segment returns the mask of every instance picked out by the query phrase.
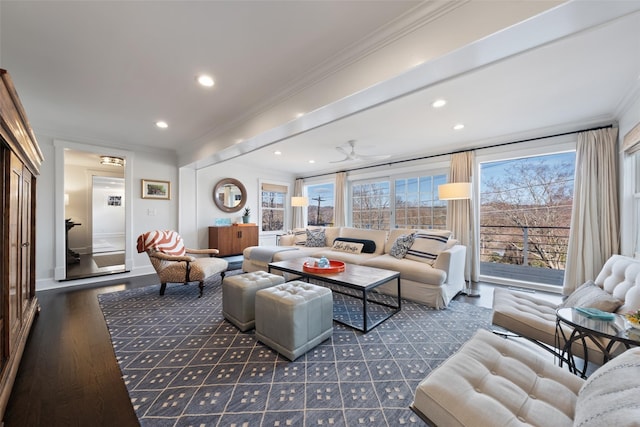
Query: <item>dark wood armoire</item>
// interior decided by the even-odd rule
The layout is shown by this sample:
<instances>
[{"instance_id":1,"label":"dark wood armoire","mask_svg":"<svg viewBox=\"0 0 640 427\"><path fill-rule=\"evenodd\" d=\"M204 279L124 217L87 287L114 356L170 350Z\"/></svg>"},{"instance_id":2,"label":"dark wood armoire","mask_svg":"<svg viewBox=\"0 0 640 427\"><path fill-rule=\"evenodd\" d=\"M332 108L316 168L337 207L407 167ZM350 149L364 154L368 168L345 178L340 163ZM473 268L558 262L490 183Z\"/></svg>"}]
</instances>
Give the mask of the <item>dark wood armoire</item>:
<instances>
[{"instance_id":1,"label":"dark wood armoire","mask_svg":"<svg viewBox=\"0 0 640 427\"><path fill-rule=\"evenodd\" d=\"M3 417L24 349L38 306L35 290L35 229L36 177L39 173L43 157L11 79L6 70L0 69L0 132L2 172L1 185L2 193L2 216L0 254L0 416Z\"/></svg>"}]
</instances>

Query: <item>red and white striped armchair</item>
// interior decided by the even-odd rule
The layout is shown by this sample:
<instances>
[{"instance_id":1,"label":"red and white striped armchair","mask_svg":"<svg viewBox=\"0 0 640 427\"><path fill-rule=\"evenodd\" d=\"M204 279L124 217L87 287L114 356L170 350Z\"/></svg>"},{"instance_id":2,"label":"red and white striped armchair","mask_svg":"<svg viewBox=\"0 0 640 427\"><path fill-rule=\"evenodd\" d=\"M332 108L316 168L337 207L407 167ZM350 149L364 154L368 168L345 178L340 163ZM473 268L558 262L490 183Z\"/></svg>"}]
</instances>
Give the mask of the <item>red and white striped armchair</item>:
<instances>
[{"instance_id":1,"label":"red and white striped armchair","mask_svg":"<svg viewBox=\"0 0 640 427\"><path fill-rule=\"evenodd\" d=\"M218 254L218 249L190 249L185 247L183 240L177 232L169 230L162 231L157 230L144 233L137 238L137 249L139 253L146 252L161 281L160 295L164 295L167 283L183 283L198 282L200 291L199 298L203 295L204 281L215 274L220 274L222 279L228 266L227 260L210 256ZM207 257L201 257L197 258L190 255L207 255Z\"/></svg>"}]
</instances>

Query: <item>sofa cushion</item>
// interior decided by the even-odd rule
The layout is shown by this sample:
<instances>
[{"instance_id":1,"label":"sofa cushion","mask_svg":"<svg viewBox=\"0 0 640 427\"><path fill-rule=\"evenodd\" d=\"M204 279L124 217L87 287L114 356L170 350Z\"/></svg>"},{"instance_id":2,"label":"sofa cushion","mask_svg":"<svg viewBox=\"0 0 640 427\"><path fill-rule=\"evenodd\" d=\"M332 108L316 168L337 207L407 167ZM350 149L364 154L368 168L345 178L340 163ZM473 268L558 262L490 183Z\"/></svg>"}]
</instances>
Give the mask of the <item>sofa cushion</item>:
<instances>
[{"instance_id":1,"label":"sofa cushion","mask_svg":"<svg viewBox=\"0 0 640 427\"><path fill-rule=\"evenodd\" d=\"M564 307L589 307L608 312L614 312L621 306L623 302L602 289L592 281L587 281L568 296L566 300L559 306Z\"/></svg>"},{"instance_id":2,"label":"sofa cushion","mask_svg":"<svg viewBox=\"0 0 640 427\"><path fill-rule=\"evenodd\" d=\"M422 262L410 260L406 258L399 259L387 254L376 256L361 263L362 265L396 271L400 272L402 280L409 280L421 283L427 283L434 286L442 286L445 282L447 276L446 272L432 267L428 264Z\"/></svg>"},{"instance_id":3,"label":"sofa cushion","mask_svg":"<svg viewBox=\"0 0 640 427\"><path fill-rule=\"evenodd\" d=\"M586 427L607 426L640 426L640 401L639 397L640 385L640 348L633 348L606 363L590 375L579 391L575 411L574 426Z\"/></svg>"},{"instance_id":4,"label":"sofa cushion","mask_svg":"<svg viewBox=\"0 0 640 427\"><path fill-rule=\"evenodd\" d=\"M325 240L325 233L324 229L307 229L306 232L307 236L305 246L308 247L326 247Z\"/></svg>"},{"instance_id":5,"label":"sofa cushion","mask_svg":"<svg viewBox=\"0 0 640 427\"><path fill-rule=\"evenodd\" d=\"M413 244L415 240L415 236L414 232L409 234L403 234L398 237L393 244L390 250L389 254L394 257L400 259L405 257L409 249Z\"/></svg>"},{"instance_id":6,"label":"sofa cushion","mask_svg":"<svg viewBox=\"0 0 640 427\"><path fill-rule=\"evenodd\" d=\"M415 238L414 242L406 254L406 258L412 260L426 263L430 265L433 265L439 253L446 249L447 243L452 232L446 231L436 231L422 230L415 233Z\"/></svg>"},{"instance_id":7,"label":"sofa cushion","mask_svg":"<svg viewBox=\"0 0 640 427\"><path fill-rule=\"evenodd\" d=\"M332 245L332 250L337 251L345 252L355 254L359 254L363 252L364 244L359 242L344 241L338 238L334 242L333 247Z\"/></svg>"},{"instance_id":8,"label":"sofa cushion","mask_svg":"<svg viewBox=\"0 0 640 427\"><path fill-rule=\"evenodd\" d=\"M365 239L360 239L344 237L339 237L334 240L334 247L336 241L355 243L362 244L362 248L361 253L375 253L376 249L376 244L373 240Z\"/></svg>"}]
</instances>

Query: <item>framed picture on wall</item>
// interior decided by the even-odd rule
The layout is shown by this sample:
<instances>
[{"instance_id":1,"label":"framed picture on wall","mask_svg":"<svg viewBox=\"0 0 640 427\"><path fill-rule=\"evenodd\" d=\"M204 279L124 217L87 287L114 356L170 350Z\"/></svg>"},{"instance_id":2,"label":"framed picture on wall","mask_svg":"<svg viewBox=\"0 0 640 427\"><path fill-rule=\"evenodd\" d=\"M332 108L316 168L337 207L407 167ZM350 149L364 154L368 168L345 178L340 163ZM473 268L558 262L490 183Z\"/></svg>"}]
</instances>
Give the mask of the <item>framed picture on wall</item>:
<instances>
[{"instance_id":1,"label":"framed picture on wall","mask_svg":"<svg viewBox=\"0 0 640 427\"><path fill-rule=\"evenodd\" d=\"M107 205L110 206L121 206L122 204L121 196L117 196L113 195L115 196L108 196Z\"/></svg>"},{"instance_id":2,"label":"framed picture on wall","mask_svg":"<svg viewBox=\"0 0 640 427\"><path fill-rule=\"evenodd\" d=\"M171 192L171 186L169 181L152 180L146 179L141 179L142 187L142 198L147 199L170 200Z\"/></svg>"}]
</instances>

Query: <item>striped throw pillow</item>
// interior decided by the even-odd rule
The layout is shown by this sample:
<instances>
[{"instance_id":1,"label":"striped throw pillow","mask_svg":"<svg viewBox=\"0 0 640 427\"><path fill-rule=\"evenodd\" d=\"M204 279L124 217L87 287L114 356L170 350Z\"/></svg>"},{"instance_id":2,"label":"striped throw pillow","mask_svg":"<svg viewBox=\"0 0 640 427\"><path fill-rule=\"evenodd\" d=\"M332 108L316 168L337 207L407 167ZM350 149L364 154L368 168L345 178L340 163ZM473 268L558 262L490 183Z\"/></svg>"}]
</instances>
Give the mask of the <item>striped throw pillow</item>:
<instances>
[{"instance_id":1,"label":"striped throw pillow","mask_svg":"<svg viewBox=\"0 0 640 427\"><path fill-rule=\"evenodd\" d=\"M446 249L447 242L451 234L449 231L438 232L436 231L424 231L422 230L415 233L414 239L413 243L407 252L405 258L433 265L439 253Z\"/></svg>"}]
</instances>

